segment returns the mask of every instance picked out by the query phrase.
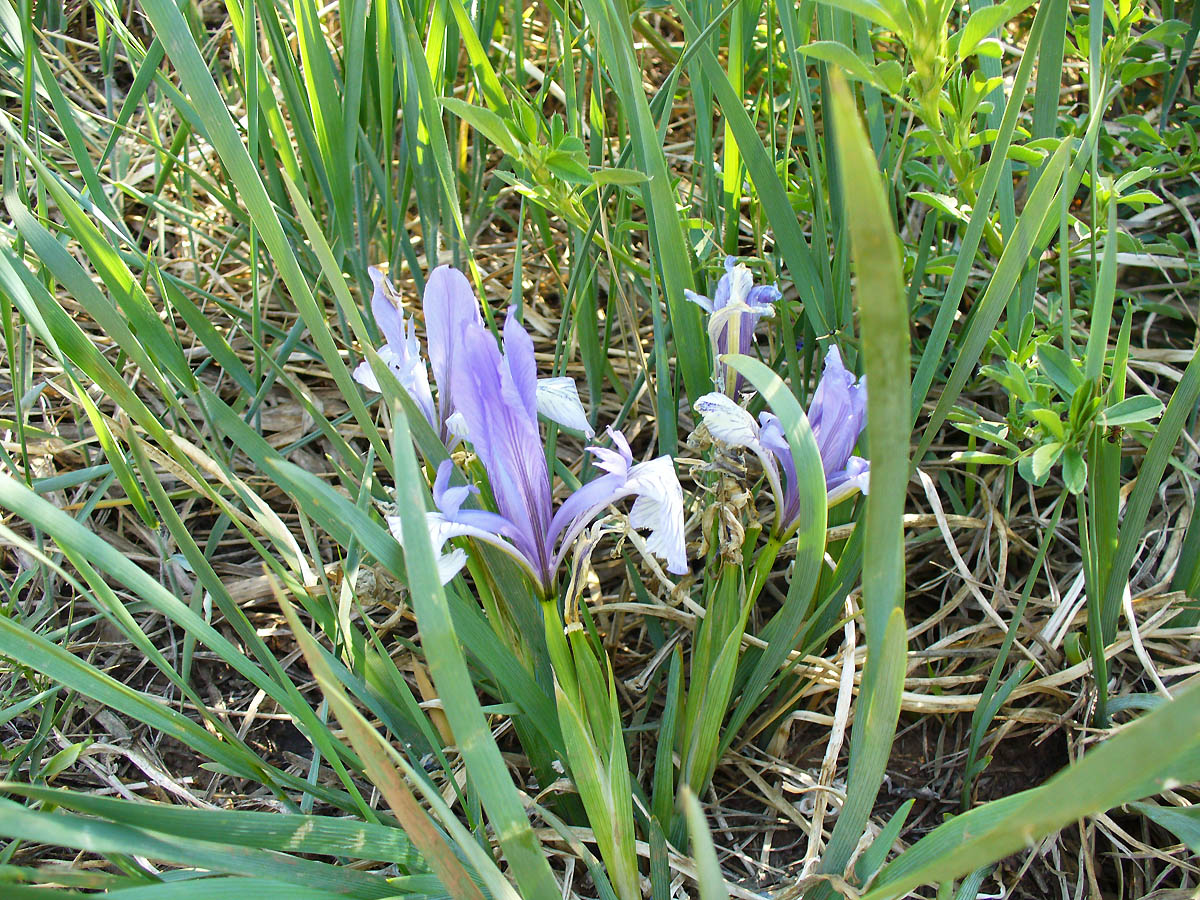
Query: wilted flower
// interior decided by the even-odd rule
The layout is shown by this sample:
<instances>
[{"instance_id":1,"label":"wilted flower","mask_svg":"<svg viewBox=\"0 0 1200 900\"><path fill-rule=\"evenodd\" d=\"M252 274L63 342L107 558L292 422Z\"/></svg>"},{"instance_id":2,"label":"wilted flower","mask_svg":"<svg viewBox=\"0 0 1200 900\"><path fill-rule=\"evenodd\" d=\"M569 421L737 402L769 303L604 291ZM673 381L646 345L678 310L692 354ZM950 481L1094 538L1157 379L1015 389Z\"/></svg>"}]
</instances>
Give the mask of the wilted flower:
<instances>
[{"instance_id":1,"label":"wilted flower","mask_svg":"<svg viewBox=\"0 0 1200 900\"><path fill-rule=\"evenodd\" d=\"M727 380L726 388L732 393L742 385L741 375L730 377L720 359L722 355L731 352L747 354L752 344L755 329L760 319L774 315L773 303L782 297L774 285L754 285L751 271L731 256L725 260L726 273L720 278L713 299L685 289L685 298L698 305L710 314L708 331L716 361L714 384L720 387L722 382Z\"/></svg>"},{"instance_id":2,"label":"wilted flower","mask_svg":"<svg viewBox=\"0 0 1200 900\"><path fill-rule=\"evenodd\" d=\"M423 309L428 347L428 367L416 335L413 321L399 309L399 298L389 279L375 266L368 269L374 285L371 304L376 323L386 340L378 354L448 447L453 446L458 439L467 437L466 424L454 401L454 384L450 374L456 366L456 348L463 334L473 328L483 328L479 304L466 277L458 269L445 265L435 269L427 280L423 300ZM559 424L591 437L594 433L579 402L573 381L569 378L551 377L536 381L537 411ZM380 391L379 384L368 363L364 361L354 370L353 377L369 390ZM430 367L438 390L436 406L431 392L428 375Z\"/></svg>"},{"instance_id":3,"label":"wilted flower","mask_svg":"<svg viewBox=\"0 0 1200 900\"><path fill-rule=\"evenodd\" d=\"M441 463L434 486L435 511L428 514L430 533L439 554L439 573L445 583L459 571L467 558L461 550L440 554L445 542L455 537L472 537L502 549L518 562L543 589L549 589L559 566L581 530L610 504L626 496L636 496L629 518L632 527L651 530L647 545L666 561L670 572L686 572L682 493L669 456L636 465L624 437L609 429L616 451L599 447L589 448L606 474L582 486L552 514L551 482L537 412L555 420L587 423L573 382L568 378L553 379L539 392L532 340L510 309L503 331L503 355L489 331L481 325L467 325L454 344L455 365L450 374L454 399L476 453L488 474L499 513L461 508L472 488L448 486L453 467L449 459ZM400 535L398 520L389 520L395 534Z\"/></svg>"},{"instance_id":4,"label":"wilted flower","mask_svg":"<svg viewBox=\"0 0 1200 900\"><path fill-rule=\"evenodd\" d=\"M844 365L837 347L832 345L826 356L824 370L808 412L808 420L818 447L826 480L827 502L831 506L859 491L869 491L869 462L851 454L865 425L866 387L862 379L856 380ZM793 457L780 420L771 412L762 412L757 420L725 394L709 393L698 399L695 406L712 438L725 446L749 449L759 458L776 500L776 531L787 534L795 524L800 511L799 485Z\"/></svg>"}]
</instances>

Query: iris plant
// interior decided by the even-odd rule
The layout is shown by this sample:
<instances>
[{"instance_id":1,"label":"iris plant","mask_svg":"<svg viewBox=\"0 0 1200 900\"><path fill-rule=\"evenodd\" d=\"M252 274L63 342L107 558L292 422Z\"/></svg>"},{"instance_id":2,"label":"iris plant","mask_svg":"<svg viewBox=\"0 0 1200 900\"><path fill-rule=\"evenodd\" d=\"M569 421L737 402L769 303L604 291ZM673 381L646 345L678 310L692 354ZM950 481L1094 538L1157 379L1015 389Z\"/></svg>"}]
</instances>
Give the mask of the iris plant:
<instances>
[{"instance_id":1,"label":"iris plant","mask_svg":"<svg viewBox=\"0 0 1200 900\"><path fill-rule=\"evenodd\" d=\"M488 476L498 512L464 506L476 487L451 484L454 466L449 458L440 464L432 491L436 510L426 513L430 534L439 555L439 575L445 584L465 565L466 555L461 548L442 553L447 540L466 536L497 547L513 558L546 594L551 590L558 567L580 533L611 504L630 496L635 498L627 520L632 528L649 530L647 549L665 560L670 573L686 573L682 491L669 455L637 464L622 433L607 429L614 448L588 447L604 474L579 488L554 512L546 448L540 432L538 414L592 436L572 378L538 379L532 340L510 308L503 330L503 352L479 316L477 303L464 275L444 266L430 275L424 299L431 363L438 390L436 413L430 395L425 366L410 323L394 308L387 279L375 273L374 313L388 342L381 355L431 422L442 426L444 438L452 434L470 441ZM377 387L361 368L355 375L368 387ZM400 535L399 518L388 519L394 534Z\"/></svg>"},{"instance_id":2,"label":"iris plant","mask_svg":"<svg viewBox=\"0 0 1200 900\"><path fill-rule=\"evenodd\" d=\"M844 365L838 347L831 346L826 356L823 372L808 412L809 423L819 450L826 480L828 505L832 506L859 491L869 491L869 462L852 453L865 425L866 405L866 386L863 379L856 380ZM748 449L758 457L773 493L776 505L775 533L788 534L795 527L800 510L799 490L794 461L780 420L771 412L761 412L757 421L730 397L714 392L697 399L696 409L713 439L726 447Z\"/></svg>"},{"instance_id":3,"label":"iris plant","mask_svg":"<svg viewBox=\"0 0 1200 900\"><path fill-rule=\"evenodd\" d=\"M714 383L719 387L724 380L727 393L734 394L743 384L741 377L727 371L720 359L722 355L732 352L747 354L752 344L755 329L760 319L774 315L773 303L782 298L775 285L754 285L752 273L745 265L736 263L735 257L727 257L725 263L726 272L720 279L712 299L685 289L685 297L709 313L708 331L716 361Z\"/></svg>"},{"instance_id":4,"label":"iris plant","mask_svg":"<svg viewBox=\"0 0 1200 900\"><path fill-rule=\"evenodd\" d=\"M468 281L461 272L449 266L439 266L428 277L422 303L428 347L428 364L416 336L414 323L399 307L399 298L389 279L375 266L368 269L374 285L371 303L373 316L386 342L378 354L447 446L453 448L459 440L468 436L466 423L454 400L454 385L450 374L457 366L456 356L459 340L466 330L484 328L479 306ZM538 412L561 425L592 438L593 432L580 403L571 378L551 377L537 380L535 393ZM378 392L380 388L375 374L364 360L354 371L353 377L367 389ZM439 393L435 404L429 381L430 367Z\"/></svg>"}]
</instances>

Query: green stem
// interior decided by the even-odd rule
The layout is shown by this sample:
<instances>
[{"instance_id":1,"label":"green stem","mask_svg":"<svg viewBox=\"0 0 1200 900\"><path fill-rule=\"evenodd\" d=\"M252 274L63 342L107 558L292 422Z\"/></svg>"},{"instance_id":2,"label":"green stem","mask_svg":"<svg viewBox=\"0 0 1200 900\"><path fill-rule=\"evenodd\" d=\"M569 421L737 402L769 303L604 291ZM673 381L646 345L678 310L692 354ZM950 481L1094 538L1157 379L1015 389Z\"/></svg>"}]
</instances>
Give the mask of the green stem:
<instances>
[{"instance_id":1,"label":"green stem","mask_svg":"<svg viewBox=\"0 0 1200 900\"><path fill-rule=\"evenodd\" d=\"M723 724L727 715L748 612L751 607L742 588L742 566L727 562L722 568L704 620L700 624L693 651L681 739L680 789L686 785L699 794L707 787L717 763Z\"/></svg>"},{"instance_id":2,"label":"green stem","mask_svg":"<svg viewBox=\"0 0 1200 900\"><path fill-rule=\"evenodd\" d=\"M781 536L771 535L763 548L757 553L753 566L747 574L746 602L753 604L764 586L771 572L776 559L783 545L785 539Z\"/></svg>"}]
</instances>

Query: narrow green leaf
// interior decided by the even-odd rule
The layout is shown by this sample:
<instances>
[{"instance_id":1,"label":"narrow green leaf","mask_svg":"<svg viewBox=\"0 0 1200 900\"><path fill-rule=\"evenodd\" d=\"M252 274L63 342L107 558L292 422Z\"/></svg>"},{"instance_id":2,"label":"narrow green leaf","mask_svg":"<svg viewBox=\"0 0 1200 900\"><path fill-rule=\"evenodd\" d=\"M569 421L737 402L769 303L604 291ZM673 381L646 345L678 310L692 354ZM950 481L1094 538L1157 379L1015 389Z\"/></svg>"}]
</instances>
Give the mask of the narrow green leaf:
<instances>
[{"instance_id":1,"label":"narrow green leaf","mask_svg":"<svg viewBox=\"0 0 1200 900\"><path fill-rule=\"evenodd\" d=\"M363 760L366 773L388 803L397 818L452 896L461 897L465 900L482 900L482 895L414 795L411 788L400 776L387 754L388 744L357 710L328 665L317 643L304 627L292 606L283 597L276 588L277 595L292 631L303 651L307 662L355 750Z\"/></svg>"},{"instance_id":2,"label":"narrow green leaf","mask_svg":"<svg viewBox=\"0 0 1200 900\"><path fill-rule=\"evenodd\" d=\"M913 378L913 396L912 419L914 423L922 410L936 371L943 366L943 352L959 309L985 228L991 228L992 205L998 192L1012 194L1011 181L1002 187L1002 179L1010 175L1010 165L1005 159L1026 99L1026 93L1034 68L1035 54L1025 53L1019 63L978 193L971 212L969 224L957 249L955 263L927 343ZM1046 32L1053 2L1040 4L1029 33L1028 46L1039 46ZM1011 293L1016 274L1006 274L1006 297ZM925 453L923 448L913 457L919 461Z\"/></svg>"},{"instance_id":3,"label":"narrow green leaf","mask_svg":"<svg viewBox=\"0 0 1200 900\"><path fill-rule=\"evenodd\" d=\"M347 897L364 899L392 897L395 893L386 878L375 874L264 850L199 840L175 838L120 824L63 813L48 813L32 810L10 800L0 799L0 835L58 845L101 854L127 854L206 869L216 873L260 876L295 884L333 891Z\"/></svg>"},{"instance_id":4,"label":"narrow green leaf","mask_svg":"<svg viewBox=\"0 0 1200 900\"><path fill-rule=\"evenodd\" d=\"M1129 807L1142 813L1156 823L1174 834L1195 853L1200 854L1200 807L1180 807L1164 806L1148 803L1134 803Z\"/></svg>"},{"instance_id":5,"label":"narrow green leaf","mask_svg":"<svg viewBox=\"0 0 1200 900\"><path fill-rule=\"evenodd\" d=\"M613 185L634 186L644 184L648 179L644 173L631 169L616 167L607 167L591 172L591 178L598 185Z\"/></svg>"},{"instance_id":6,"label":"narrow green leaf","mask_svg":"<svg viewBox=\"0 0 1200 900\"><path fill-rule=\"evenodd\" d=\"M583 0L583 5L597 35L600 60L610 78L629 120L630 140L638 167L648 178L642 192L649 222L654 264L662 277L662 291L667 303L676 346L694 349L679 356L678 362L689 399L693 401L711 389L709 361L700 349L707 346L699 308L685 300L684 290L694 288L689 254L672 179L642 83L642 68L634 54L632 34L627 16L616 7L600 0ZM674 408L658 410L659 417L674 422ZM658 373L660 380L668 373L661 365ZM658 341L666 336L656 335Z\"/></svg>"},{"instance_id":7,"label":"narrow green leaf","mask_svg":"<svg viewBox=\"0 0 1200 900\"><path fill-rule=\"evenodd\" d=\"M1006 245L998 265L981 299L976 302L969 327L959 346L957 358L928 423L913 458L919 462L932 443L976 365L981 354L1039 239L1039 232L1056 204L1052 201L1069 157L1069 142L1064 141L1045 166L1037 183L1025 206L1012 236Z\"/></svg>"},{"instance_id":8,"label":"narrow green leaf","mask_svg":"<svg viewBox=\"0 0 1200 900\"><path fill-rule=\"evenodd\" d=\"M704 817L703 811L697 798L690 788L684 787L681 793L680 800L687 822L697 869L697 878L701 900L728 900L730 895L721 870L712 836Z\"/></svg>"},{"instance_id":9,"label":"narrow green leaf","mask_svg":"<svg viewBox=\"0 0 1200 900\"><path fill-rule=\"evenodd\" d=\"M560 893L545 856L534 833L478 701L440 580L425 516L426 503L422 489L424 481L418 469L405 416L398 407L393 411L397 506L402 525L407 574L429 669L468 771L488 813L523 896L536 900L559 900Z\"/></svg>"},{"instance_id":10,"label":"narrow green leaf","mask_svg":"<svg viewBox=\"0 0 1200 900\"><path fill-rule=\"evenodd\" d=\"M1089 815L1157 793L1169 786L1194 782L1200 777L1200 683L1192 683L1178 694L1176 699L1130 724L1042 786L978 807L941 825L887 865L863 900L888 900L906 895L919 885L948 881L1035 844L1045 837Z\"/></svg>"},{"instance_id":11,"label":"narrow green leaf","mask_svg":"<svg viewBox=\"0 0 1200 900\"><path fill-rule=\"evenodd\" d=\"M880 87L885 87L870 67L849 47L837 41L823 40L804 45L798 49L801 54L841 67L849 77Z\"/></svg>"},{"instance_id":12,"label":"narrow green leaf","mask_svg":"<svg viewBox=\"0 0 1200 900\"><path fill-rule=\"evenodd\" d=\"M1116 213L1118 205L1115 200L1110 200L1107 221L1107 235L1098 280L1095 286L1089 334L1085 355L1085 378L1089 381L1097 381L1103 370L1115 297L1116 267L1116 255L1119 238Z\"/></svg>"},{"instance_id":13,"label":"narrow green leaf","mask_svg":"<svg viewBox=\"0 0 1200 900\"><path fill-rule=\"evenodd\" d=\"M696 44L699 29L681 0L672 1L690 43L698 47L698 57L739 147L740 152L772 230L777 247L787 264L793 281L805 302L804 310L817 334L824 335L833 331L832 323L826 319L818 292L822 279L818 272L813 251L805 238L775 165L743 105L743 98L734 91L710 48L702 44ZM676 337L678 346L695 346L685 342L686 334Z\"/></svg>"},{"instance_id":14,"label":"narrow green leaf","mask_svg":"<svg viewBox=\"0 0 1200 900\"><path fill-rule=\"evenodd\" d=\"M784 606L761 635L768 640L768 647L757 656L742 688L742 695L728 722L723 747L727 747L743 724L760 704L762 691L794 648L805 623L824 559L827 518L827 496L824 472L819 451L807 417L794 395L769 367L747 356L727 355L723 362L747 378L781 421L790 446L797 474L800 507L795 534L795 561ZM771 558L769 548L759 550L763 558ZM755 586L748 588L753 596Z\"/></svg>"},{"instance_id":15,"label":"narrow green leaf","mask_svg":"<svg viewBox=\"0 0 1200 900\"><path fill-rule=\"evenodd\" d=\"M840 10L845 10L905 37L911 33L912 24L907 12L901 3L883 3L876 0L819 0L825 4Z\"/></svg>"},{"instance_id":16,"label":"narrow green leaf","mask_svg":"<svg viewBox=\"0 0 1200 900\"><path fill-rule=\"evenodd\" d=\"M482 95L489 108L494 112L503 114L510 107L506 92L488 58L486 50L462 0L440 0L448 4L456 23Z\"/></svg>"},{"instance_id":17,"label":"narrow green leaf","mask_svg":"<svg viewBox=\"0 0 1200 900\"><path fill-rule=\"evenodd\" d=\"M136 802L66 790L11 783L0 783L0 792L21 794L57 806L139 828L179 837L283 852L339 856L395 863L405 867L425 867L405 833L399 829L327 815L306 816L269 812L195 808L148 802Z\"/></svg>"},{"instance_id":18,"label":"narrow green leaf","mask_svg":"<svg viewBox=\"0 0 1200 900\"><path fill-rule=\"evenodd\" d=\"M180 10L172 0L146 0L143 8L155 33L162 41L196 112L255 225L272 260L304 318L315 344L357 422L381 459L388 459L388 450L373 424L371 415L338 352L324 316L313 295L308 278L302 270L255 164L243 144L226 103L207 68Z\"/></svg>"},{"instance_id":19,"label":"narrow green leaf","mask_svg":"<svg viewBox=\"0 0 1200 900\"><path fill-rule=\"evenodd\" d=\"M107 895L126 900L244 900L248 895L258 900L341 900L346 894L264 878L251 876L235 877L207 877L181 882L153 884L110 891ZM5 884L6 900L42 900L47 897L64 898L80 898L97 895L15 884Z\"/></svg>"},{"instance_id":20,"label":"narrow green leaf","mask_svg":"<svg viewBox=\"0 0 1200 900\"><path fill-rule=\"evenodd\" d=\"M72 378L77 400L83 408L109 463L112 467L133 507L144 524L150 528L157 528L159 523L151 510L141 489L134 478L124 453L114 437L106 419L101 413L87 391Z\"/></svg>"},{"instance_id":21,"label":"narrow green leaf","mask_svg":"<svg viewBox=\"0 0 1200 900\"><path fill-rule=\"evenodd\" d=\"M866 502L864 552L872 561L863 571L863 597L868 655L851 738L851 756L846 800L819 868L823 873L842 875L866 824L884 774L899 713L906 654L904 611L905 566L902 520L909 474L910 408L908 311L902 284L898 241L891 224L882 178L847 84L835 74L832 85L835 144L841 170L857 175L844 181L845 203L856 275L856 288L868 391L867 436L871 467L871 491Z\"/></svg>"},{"instance_id":22,"label":"narrow green leaf","mask_svg":"<svg viewBox=\"0 0 1200 900\"><path fill-rule=\"evenodd\" d=\"M499 114L485 107L474 106L454 97L445 97L440 100L443 107L469 124L486 137L495 145L517 161L521 158L521 151Z\"/></svg>"},{"instance_id":23,"label":"narrow green leaf","mask_svg":"<svg viewBox=\"0 0 1200 900\"><path fill-rule=\"evenodd\" d=\"M1196 352L1189 363L1167 406L1140 466L1134 488L1130 494L1121 520L1117 548L1112 560L1111 571L1102 606L1104 645L1110 644L1115 635L1122 595L1138 548L1144 538L1146 521L1164 471L1185 423L1192 415L1200 394L1200 352Z\"/></svg>"}]
</instances>

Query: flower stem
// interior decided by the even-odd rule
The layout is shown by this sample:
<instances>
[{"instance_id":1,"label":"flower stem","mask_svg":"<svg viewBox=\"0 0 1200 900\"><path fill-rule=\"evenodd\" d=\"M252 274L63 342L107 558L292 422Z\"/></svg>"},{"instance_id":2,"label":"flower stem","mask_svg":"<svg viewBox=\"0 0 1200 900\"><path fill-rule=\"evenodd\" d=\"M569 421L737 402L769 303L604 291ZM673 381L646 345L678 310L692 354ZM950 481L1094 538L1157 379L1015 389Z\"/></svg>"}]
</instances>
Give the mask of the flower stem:
<instances>
[{"instance_id":1,"label":"flower stem","mask_svg":"<svg viewBox=\"0 0 1200 900\"><path fill-rule=\"evenodd\" d=\"M753 565L748 571L746 577L746 603L754 603L765 584L784 542L784 538L775 534L771 534L766 543L755 557Z\"/></svg>"}]
</instances>

